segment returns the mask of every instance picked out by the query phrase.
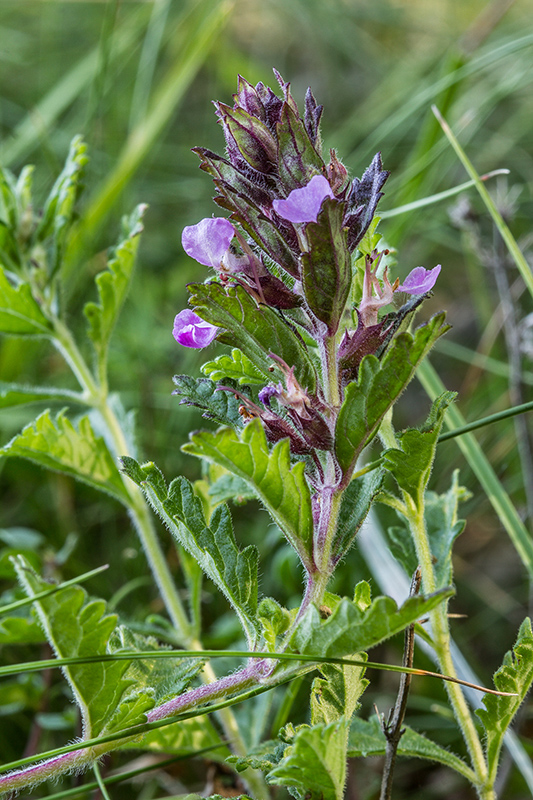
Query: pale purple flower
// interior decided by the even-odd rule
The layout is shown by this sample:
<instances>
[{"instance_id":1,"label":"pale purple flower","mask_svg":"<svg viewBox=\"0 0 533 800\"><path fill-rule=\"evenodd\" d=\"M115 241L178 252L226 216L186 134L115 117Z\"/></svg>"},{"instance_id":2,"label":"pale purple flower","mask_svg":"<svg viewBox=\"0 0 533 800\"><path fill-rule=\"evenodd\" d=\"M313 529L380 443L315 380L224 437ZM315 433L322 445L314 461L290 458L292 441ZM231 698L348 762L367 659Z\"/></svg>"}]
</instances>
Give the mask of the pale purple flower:
<instances>
[{"instance_id":1,"label":"pale purple flower","mask_svg":"<svg viewBox=\"0 0 533 800\"><path fill-rule=\"evenodd\" d=\"M184 227L182 235L182 244L186 253L201 264L219 269L228 250L235 233L233 225L226 218L205 218L195 225Z\"/></svg>"},{"instance_id":2,"label":"pale purple flower","mask_svg":"<svg viewBox=\"0 0 533 800\"><path fill-rule=\"evenodd\" d=\"M423 294L431 290L435 284L441 269L441 265L438 265L431 270L427 270L423 267L417 267L412 270L406 278L404 283L398 286L395 291L400 291L415 295Z\"/></svg>"},{"instance_id":3,"label":"pale purple flower","mask_svg":"<svg viewBox=\"0 0 533 800\"><path fill-rule=\"evenodd\" d=\"M209 345L216 337L220 329L202 319L192 311L188 309L184 309L175 317L173 331L173 336L178 343L186 347L200 349Z\"/></svg>"},{"instance_id":4,"label":"pale purple flower","mask_svg":"<svg viewBox=\"0 0 533 800\"><path fill-rule=\"evenodd\" d=\"M335 198L329 182L323 175L315 175L305 187L293 190L286 199L277 199L273 201L273 208L277 214L293 223L299 223L316 222L322 203L326 197Z\"/></svg>"}]
</instances>

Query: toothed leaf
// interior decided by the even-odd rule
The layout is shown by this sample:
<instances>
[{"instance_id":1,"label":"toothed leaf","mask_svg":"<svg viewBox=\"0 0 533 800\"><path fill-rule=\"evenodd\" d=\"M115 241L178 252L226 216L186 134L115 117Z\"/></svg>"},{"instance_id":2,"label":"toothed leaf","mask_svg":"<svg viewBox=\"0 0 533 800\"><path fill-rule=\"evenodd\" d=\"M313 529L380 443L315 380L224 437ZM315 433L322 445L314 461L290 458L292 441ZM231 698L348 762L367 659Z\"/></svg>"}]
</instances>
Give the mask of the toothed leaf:
<instances>
[{"instance_id":1,"label":"toothed leaf","mask_svg":"<svg viewBox=\"0 0 533 800\"><path fill-rule=\"evenodd\" d=\"M256 644L259 633L256 617L257 607L257 568L258 556L256 548L250 545L242 550L237 548L231 522L230 514L226 505L218 506L207 524L201 501L194 493L192 485L183 477L176 478L167 489L162 475L154 464L140 465L131 458L122 458L123 471L142 488L149 501L181 546L194 557L205 573L225 596L237 614L251 649Z\"/></svg>"},{"instance_id":2,"label":"toothed leaf","mask_svg":"<svg viewBox=\"0 0 533 800\"><path fill-rule=\"evenodd\" d=\"M408 429L401 433L398 438L401 449L389 449L383 453L384 465L394 476L400 488L410 496L416 504L420 504L431 473L438 439L447 409L456 396L454 392L445 392L434 401L429 415L425 423L418 429Z\"/></svg>"},{"instance_id":3,"label":"toothed leaf","mask_svg":"<svg viewBox=\"0 0 533 800\"><path fill-rule=\"evenodd\" d=\"M233 348L230 355L223 355L218 357L214 360L206 363L201 368L203 373L213 381L217 382L229 378L236 381L240 384L253 384L264 385L265 381L265 377L240 350Z\"/></svg>"},{"instance_id":4,"label":"toothed leaf","mask_svg":"<svg viewBox=\"0 0 533 800\"><path fill-rule=\"evenodd\" d=\"M0 332L11 335L30 336L48 336L52 334L53 326L43 313L37 301L33 298L29 284L21 283L15 289L6 276L4 271L0 266Z\"/></svg>"},{"instance_id":5,"label":"toothed leaf","mask_svg":"<svg viewBox=\"0 0 533 800\"><path fill-rule=\"evenodd\" d=\"M444 323L444 313L440 313L415 331L414 336L408 333L401 333L396 337L381 361L373 355L364 356L360 366L358 380L346 386L344 401L340 410L336 426L336 438L335 447L337 458L344 473L350 474L361 452L375 436L386 413L403 391L414 375L416 369L435 342L448 328Z\"/></svg>"},{"instance_id":6,"label":"toothed leaf","mask_svg":"<svg viewBox=\"0 0 533 800\"><path fill-rule=\"evenodd\" d=\"M102 438L94 435L88 416L79 419L77 429L62 412L53 420L48 410L25 428L0 450L0 456L16 456L25 458L47 468L69 475L113 496L124 504L128 502L128 495L114 459Z\"/></svg>"},{"instance_id":7,"label":"toothed leaf","mask_svg":"<svg viewBox=\"0 0 533 800\"><path fill-rule=\"evenodd\" d=\"M126 677L128 661L107 661L71 665L61 668L71 688L82 717L84 739L108 733L145 721L145 712L153 706L153 691L134 687L134 681ZM96 656L106 654L108 641L116 626L117 616L107 614L104 601L90 599L84 589L78 586L73 586L62 589L34 603L41 624L48 640L58 658ZM13 561L19 580L29 598L50 588L50 584L38 577L23 558L18 556Z\"/></svg>"},{"instance_id":8,"label":"toothed leaf","mask_svg":"<svg viewBox=\"0 0 533 800\"><path fill-rule=\"evenodd\" d=\"M113 251L106 270L98 274L95 279L99 297L99 303L89 302L84 305L84 313L89 323L88 334L100 359L104 358L112 332L130 285L141 233L143 229L141 220L147 206L139 205L129 218L124 219L124 238Z\"/></svg>"},{"instance_id":9,"label":"toothed leaf","mask_svg":"<svg viewBox=\"0 0 533 800\"><path fill-rule=\"evenodd\" d=\"M240 436L229 428L223 428L214 433L203 431L193 434L189 443L183 447L184 451L220 465L247 482L252 488L298 553L303 563L309 569L311 565L313 525L310 491L304 474L305 464L300 462L291 467L288 439L283 439L270 450L260 421L256 418L246 425Z\"/></svg>"},{"instance_id":10,"label":"toothed leaf","mask_svg":"<svg viewBox=\"0 0 533 800\"><path fill-rule=\"evenodd\" d=\"M349 722L342 718L327 725L303 726L298 729L278 765L267 774L267 782L287 787L292 795L301 800L343 800L346 775L346 756L343 744L348 732Z\"/></svg>"},{"instance_id":11,"label":"toothed leaf","mask_svg":"<svg viewBox=\"0 0 533 800\"><path fill-rule=\"evenodd\" d=\"M217 386L210 378L195 378L185 375L177 375L172 378L176 388L172 393L180 398L179 403L196 407L202 410L204 418L213 420L219 423L242 428L242 418L239 413L240 400L232 393L227 391L217 391Z\"/></svg>"},{"instance_id":12,"label":"toothed leaf","mask_svg":"<svg viewBox=\"0 0 533 800\"><path fill-rule=\"evenodd\" d=\"M494 675L494 687L501 691L516 693L516 696L507 697L485 694L483 700L485 707L476 711L486 731L486 738L485 747L490 774L495 778L504 736L533 682L533 635L530 618L526 618L521 626L513 649L505 654L502 665Z\"/></svg>"},{"instance_id":13,"label":"toothed leaf","mask_svg":"<svg viewBox=\"0 0 533 800\"><path fill-rule=\"evenodd\" d=\"M264 305L259 305L239 286L226 288L217 283L193 285L189 287L192 294L190 301L198 315L207 321L224 329L227 334L228 343L238 347L265 377L265 384L278 374L278 379L283 376L276 366L273 374L269 369L273 364L270 354L274 353L285 361L290 367L295 366L295 375L301 386L312 393L316 384L316 373L308 352L301 339L275 310Z\"/></svg>"},{"instance_id":14,"label":"toothed leaf","mask_svg":"<svg viewBox=\"0 0 533 800\"><path fill-rule=\"evenodd\" d=\"M355 652L365 651L404 629L409 625L425 615L453 593L453 589L447 589L425 597L420 596L409 598L399 609L393 599L387 596L381 596L375 599L367 609L363 610L356 603L343 598L327 619L322 620L318 609L313 606L309 608L296 629L291 639L291 646L294 651L332 657L343 657Z\"/></svg>"}]
</instances>

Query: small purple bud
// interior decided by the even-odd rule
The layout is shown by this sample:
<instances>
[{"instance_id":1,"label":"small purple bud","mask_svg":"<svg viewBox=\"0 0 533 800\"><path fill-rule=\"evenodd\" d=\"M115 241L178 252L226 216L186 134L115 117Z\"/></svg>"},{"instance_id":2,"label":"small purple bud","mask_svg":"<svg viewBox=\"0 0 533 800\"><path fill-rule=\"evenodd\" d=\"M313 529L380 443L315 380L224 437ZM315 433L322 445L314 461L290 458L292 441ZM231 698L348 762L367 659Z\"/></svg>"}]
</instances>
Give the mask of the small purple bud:
<instances>
[{"instance_id":1,"label":"small purple bud","mask_svg":"<svg viewBox=\"0 0 533 800\"><path fill-rule=\"evenodd\" d=\"M326 178L321 175L315 175L306 186L292 191L286 199L277 199L273 201L274 212L293 223L299 223L316 222L322 203L326 197L335 198L330 185Z\"/></svg>"},{"instance_id":2,"label":"small purple bud","mask_svg":"<svg viewBox=\"0 0 533 800\"><path fill-rule=\"evenodd\" d=\"M266 407L270 408L270 399L273 397L279 397L279 396L283 390L283 388L280 383L278 386L268 385L264 387L260 390L258 394L258 398Z\"/></svg>"},{"instance_id":3,"label":"small purple bud","mask_svg":"<svg viewBox=\"0 0 533 800\"><path fill-rule=\"evenodd\" d=\"M184 309L175 317L173 331L173 336L178 343L186 347L200 349L209 345L216 337L220 329L202 319L192 311L188 309Z\"/></svg>"},{"instance_id":4,"label":"small purple bud","mask_svg":"<svg viewBox=\"0 0 533 800\"><path fill-rule=\"evenodd\" d=\"M431 270L427 270L423 267L418 267L413 269L406 278L404 283L396 288L395 291L401 291L409 294L416 295L424 294L432 289L435 284L441 269L441 265L438 265Z\"/></svg>"},{"instance_id":5,"label":"small purple bud","mask_svg":"<svg viewBox=\"0 0 533 800\"><path fill-rule=\"evenodd\" d=\"M182 245L186 253L201 264L219 269L235 233L233 225L226 218L205 218L195 225L184 227L182 235Z\"/></svg>"}]
</instances>

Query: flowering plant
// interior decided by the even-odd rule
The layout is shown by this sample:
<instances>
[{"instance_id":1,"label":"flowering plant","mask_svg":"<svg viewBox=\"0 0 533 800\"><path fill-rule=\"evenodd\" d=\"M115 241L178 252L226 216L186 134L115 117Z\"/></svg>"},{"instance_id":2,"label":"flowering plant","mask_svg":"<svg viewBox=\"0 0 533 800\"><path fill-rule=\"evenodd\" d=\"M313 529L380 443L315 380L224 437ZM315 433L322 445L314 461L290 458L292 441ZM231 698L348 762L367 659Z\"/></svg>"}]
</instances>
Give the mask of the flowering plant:
<instances>
[{"instance_id":1,"label":"flowering plant","mask_svg":"<svg viewBox=\"0 0 533 800\"><path fill-rule=\"evenodd\" d=\"M188 255L213 271L205 282L189 285L191 307L177 313L172 334L180 346L201 349L217 342L233 348L202 366L204 377L175 376L176 397L222 427L194 432L183 449L210 466L203 481L192 484L182 476L168 484L155 464L134 459L116 403L107 393L107 346L129 283L141 225L142 208L126 221L126 233L97 282L99 301L84 307L97 366L89 369L57 308L57 263L46 258L36 266L35 253L60 253L63 221L71 216L85 160L83 144L77 139L41 222L27 240L14 236L10 263L2 272L0 321L6 334L48 337L69 362L83 392L69 398L93 409L74 426L63 413L53 420L47 411L2 449L5 456L22 456L70 474L110 493L127 507L135 523L173 626L173 640L182 648L171 652L120 624L78 586L49 587L20 555L14 562L18 578L68 679L84 722L81 741L28 766L0 776L0 790L11 791L90 764L115 747L193 753L202 747L217 749L242 776L244 790L258 800L268 796L270 785L285 786L294 797L339 800L343 797L348 756L386 754L381 797L389 797L396 753L435 760L457 771L474 785L480 798L491 799L503 737L531 682L533 639L528 622L521 629L513 660L507 658L496 677L497 694L487 693L479 716L487 734L483 744L459 682L451 655L447 603L452 593L451 545L462 529L457 507L464 494L455 477L448 493L428 499L426 492L444 416L454 396L447 392L437 398L421 428L395 431L391 411L430 349L447 328L442 311L416 327L414 318L437 281L441 267L416 267L401 281L390 276L389 252L377 231L376 209L387 177L379 152L361 178L350 179L335 150L323 159L319 127L322 109L308 90L302 117L288 85L278 76L281 96L261 83L254 87L240 77L233 105L215 104L226 142L227 157L196 147L202 169L214 179L217 205L230 216L209 218L183 229L182 244ZM400 607L388 596L372 598L368 582L356 583L349 598L331 593L331 580L340 562L349 558L357 535L376 501L386 505L403 520L403 565L415 573L411 594ZM258 500L300 560L303 579L301 602L289 609L272 597L259 597L258 550L254 544L241 548L234 535L227 499ZM449 702L465 742L468 762L403 724L415 628L429 645L447 682ZM207 661L218 654L202 649L200 623L201 575L212 581L236 614L245 641L244 664L220 678ZM390 719L365 720L355 715L366 686L367 650L405 629L406 645L398 703ZM310 689L308 721L294 726L283 702L268 731L251 743L229 706L260 696L318 669ZM151 527L148 505L163 520L177 544L188 588L189 610L185 610ZM14 230L20 223L21 183L5 182ZM216 729L205 715L218 712ZM115 455L121 455L122 474L115 468Z\"/></svg>"}]
</instances>

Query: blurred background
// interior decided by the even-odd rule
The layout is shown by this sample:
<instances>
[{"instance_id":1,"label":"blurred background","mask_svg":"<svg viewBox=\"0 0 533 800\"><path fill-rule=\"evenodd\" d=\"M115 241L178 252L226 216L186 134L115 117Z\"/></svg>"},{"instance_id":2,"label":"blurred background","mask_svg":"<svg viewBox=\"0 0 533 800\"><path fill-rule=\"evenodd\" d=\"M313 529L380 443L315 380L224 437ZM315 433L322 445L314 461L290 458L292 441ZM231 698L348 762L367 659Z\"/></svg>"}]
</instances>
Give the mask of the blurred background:
<instances>
[{"instance_id":1,"label":"blurred background","mask_svg":"<svg viewBox=\"0 0 533 800\"><path fill-rule=\"evenodd\" d=\"M69 254L68 308L73 328L83 334L82 304L95 296L93 276L105 266L105 249L118 238L121 216L142 201L149 205L133 288L112 342L111 383L137 419L140 456L155 461L169 478L182 473L195 480L201 474L198 462L179 453L190 429L206 423L171 396L173 373L197 374L207 355L178 348L171 335L173 316L186 305L185 283L208 277L180 248L181 229L215 212L211 179L200 171L192 147L202 145L221 153L223 145L211 100L231 101L239 72L251 82L264 81L275 88L274 67L289 81L300 104L309 85L324 108L322 132L325 151L333 146L351 174L360 176L378 149L392 174L379 208L384 213L459 185L468 178L430 110L434 103L447 119L480 174L506 167L510 174L493 178L486 185L531 264L533 195L533 2L529 0L150 0L40 0L2 0L0 7L0 162L17 175L25 163L34 164L36 193L43 199L61 168L73 135L81 133L90 147L85 192L79 207L82 234ZM474 188L431 204L384 219L381 228L388 245L396 250L396 274L402 279L414 266L444 265L435 294L421 314L446 308L453 328L430 357L447 388L459 392L458 405L468 422L533 398L533 306ZM90 586L134 622L164 612L129 520L116 503L91 490L19 460L0 462L2 506L0 512L0 578L11 580L8 555L23 545L37 566L68 579L104 562L112 568ZM490 681L528 609L530 590L527 573L502 524L455 440L441 445L431 486L446 492L455 468L472 496L462 507L468 525L457 543L455 564L458 594L452 610L467 616L454 624L454 636L482 682ZM532 416L497 423L475 435L531 534L533 497ZM235 509L237 534L243 542L256 541L267 560L261 589L287 603L301 592L301 576L294 560L261 511ZM0 380L74 386L61 358L42 342L5 339L0 342ZM399 763L397 797L471 798L473 793L458 780L423 762ZM407 722L456 748L443 689L420 681L414 686ZM0 714L15 714L14 737L6 743L5 758L18 756L29 731L23 706L38 708L39 693L30 679L13 684L0 703ZM206 647L233 644L238 631L205 587ZM398 408L398 424L419 425L429 409L429 398L416 380ZM380 765L355 763L350 784L353 798L375 797ZM344 566L334 589L351 595L356 580L373 576L357 547ZM2 444L35 416L35 407L1 412L0 433ZM375 675L375 689L366 705L386 711L394 696L396 679ZM508 798L529 797L523 777L505 761L501 780ZM402 642L392 643L372 654L373 659L398 662ZM526 708L519 722L526 749L533 729L531 714ZM165 531L160 532L172 564L175 554ZM63 711L54 724L68 728ZM421 654L416 663L430 667Z\"/></svg>"}]
</instances>

